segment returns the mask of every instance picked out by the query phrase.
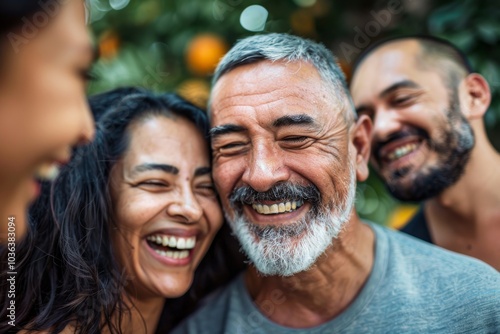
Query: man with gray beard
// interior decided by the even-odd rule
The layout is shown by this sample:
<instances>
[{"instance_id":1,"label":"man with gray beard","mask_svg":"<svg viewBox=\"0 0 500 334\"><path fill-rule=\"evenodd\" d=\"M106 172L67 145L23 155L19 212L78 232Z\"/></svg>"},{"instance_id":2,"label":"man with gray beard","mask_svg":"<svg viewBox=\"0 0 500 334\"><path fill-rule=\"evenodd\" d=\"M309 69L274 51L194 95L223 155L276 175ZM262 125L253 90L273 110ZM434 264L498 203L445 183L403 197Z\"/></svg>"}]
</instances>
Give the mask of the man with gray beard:
<instances>
[{"instance_id":1,"label":"man with gray beard","mask_svg":"<svg viewBox=\"0 0 500 334\"><path fill-rule=\"evenodd\" d=\"M179 326L173 333L448 333L453 332L492 333L500 331L500 277L494 269L479 261L445 251L402 234L361 220L354 210L356 181L364 181L368 176L367 162L370 154L371 120L366 116L356 116L344 78L329 51L321 45L301 38L284 34L269 34L249 37L238 42L221 61L215 72L210 102L211 135L213 152L213 176L228 221L251 262L250 267L228 286L206 299L198 311Z\"/></svg>"},{"instance_id":2,"label":"man with gray beard","mask_svg":"<svg viewBox=\"0 0 500 334\"><path fill-rule=\"evenodd\" d=\"M354 67L351 92L358 114L366 115L373 119L371 164L395 197L404 201L423 201L420 211L402 228L403 232L453 251L478 258L500 270L500 172L496 166L500 166L500 156L490 144L485 131L483 117L487 111L491 100L490 88L484 77L474 72L465 55L450 42L430 36L404 36L382 41L374 45L360 57Z\"/></svg>"}]
</instances>

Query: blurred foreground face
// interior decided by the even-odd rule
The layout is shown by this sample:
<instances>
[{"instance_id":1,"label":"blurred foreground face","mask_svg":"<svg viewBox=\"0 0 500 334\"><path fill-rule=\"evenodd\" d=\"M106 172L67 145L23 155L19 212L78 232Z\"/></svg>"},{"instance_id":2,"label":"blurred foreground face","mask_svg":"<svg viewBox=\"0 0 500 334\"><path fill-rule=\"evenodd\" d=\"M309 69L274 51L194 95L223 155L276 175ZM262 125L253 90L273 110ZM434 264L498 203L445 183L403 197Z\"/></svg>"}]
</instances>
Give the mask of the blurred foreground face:
<instances>
[{"instance_id":1,"label":"blurred foreground face","mask_svg":"<svg viewBox=\"0 0 500 334\"><path fill-rule=\"evenodd\" d=\"M72 146L90 140L93 136L93 120L86 102L85 91L85 77L93 57L91 46L85 23L85 13L84 2L79 0L71 0L58 7L56 13L40 12L51 18L43 27L37 26L38 22L31 17L26 18L34 26L30 27L25 24L13 30L9 38L3 38L2 43L0 91L0 240L4 243L8 216L15 216L17 240L25 233L25 213L27 205L38 195L38 185L35 179L36 174L41 178L53 178L57 173L59 164L64 164L69 160Z\"/></svg>"},{"instance_id":2,"label":"blurred foreground face","mask_svg":"<svg viewBox=\"0 0 500 334\"><path fill-rule=\"evenodd\" d=\"M372 151L371 160L372 165L385 182L390 192L400 200L420 201L435 196L458 180L462 174L474 144L474 136L471 126L461 111L458 90L449 87L437 69L422 66L418 57L420 48L417 42L412 40L392 43L382 46L366 57L354 74L351 86L351 92L355 106L359 114L366 114L373 119Z\"/></svg>"},{"instance_id":3,"label":"blurred foreground face","mask_svg":"<svg viewBox=\"0 0 500 334\"><path fill-rule=\"evenodd\" d=\"M211 118L214 178L226 215L243 248L258 270L263 274L289 276L309 268L332 242L350 216L354 200L356 176L355 149L349 145L349 129L342 113L342 106L331 91L331 86L322 79L313 65L303 62L262 61L257 63L240 66L223 75L216 83L212 92Z\"/></svg>"},{"instance_id":4,"label":"blurred foreground face","mask_svg":"<svg viewBox=\"0 0 500 334\"><path fill-rule=\"evenodd\" d=\"M184 294L191 284L195 270L209 247L223 220L220 206L212 182L208 149L204 138L192 123L182 118L171 119L161 116L157 116L132 124L129 129L130 144L122 160L113 167L111 174L111 191L114 207L116 228L112 237L116 254L127 273L131 283L127 289L130 295L139 299L155 297L172 298Z\"/></svg>"}]
</instances>

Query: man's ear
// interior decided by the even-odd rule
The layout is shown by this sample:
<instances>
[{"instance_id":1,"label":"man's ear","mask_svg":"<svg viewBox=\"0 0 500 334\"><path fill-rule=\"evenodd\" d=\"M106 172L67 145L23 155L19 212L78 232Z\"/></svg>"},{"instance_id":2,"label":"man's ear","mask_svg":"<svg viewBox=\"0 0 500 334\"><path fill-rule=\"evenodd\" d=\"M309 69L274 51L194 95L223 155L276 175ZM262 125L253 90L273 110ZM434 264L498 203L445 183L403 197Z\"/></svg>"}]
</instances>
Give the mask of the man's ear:
<instances>
[{"instance_id":1,"label":"man's ear","mask_svg":"<svg viewBox=\"0 0 500 334\"><path fill-rule=\"evenodd\" d=\"M490 104L491 100L491 92L488 84L484 77L477 73L472 73L465 78L460 86L460 98L462 102L462 111L467 119L471 120L478 119L482 119Z\"/></svg>"},{"instance_id":2,"label":"man's ear","mask_svg":"<svg viewBox=\"0 0 500 334\"><path fill-rule=\"evenodd\" d=\"M365 181L368 177L369 173L368 164L369 158L370 160L371 145L372 123L370 118L366 115L360 115L354 127L352 135L353 144L356 150L356 156L355 160L356 164L356 175L358 181Z\"/></svg>"}]
</instances>

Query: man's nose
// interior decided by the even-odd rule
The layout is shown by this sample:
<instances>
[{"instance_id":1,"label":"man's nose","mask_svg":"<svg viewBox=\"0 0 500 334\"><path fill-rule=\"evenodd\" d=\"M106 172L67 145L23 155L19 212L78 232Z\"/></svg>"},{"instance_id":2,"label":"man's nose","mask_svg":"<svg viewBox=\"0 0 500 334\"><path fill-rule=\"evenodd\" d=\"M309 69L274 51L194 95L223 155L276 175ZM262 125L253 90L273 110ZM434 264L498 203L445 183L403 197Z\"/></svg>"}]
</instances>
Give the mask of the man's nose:
<instances>
[{"instance_id":1,"label":"man's nose","mask_svg":"<svg viewBox=\"0 0 500 334\"><path fill-rule=\"evenodd\" d=\"M376 112L373 121L373 139L376 141L385 141L392 134L400 130L401 130L402 124L398 111L390 109L379 108Z\"/></svg>"},{"instance_id":2,"label":"man's nose","mask_svg":"<svg viewBox=\"0 0 500 334\"><path fill-rule=\"evenodd\" d=\"M248 161L248 164L241 180L258 192L263 192L268 190L275 184L288 180L290 176L290 172L285 163L285 153L273 143L267 143L263 142L253 146L251 154Z\"/></svg>"}]
</instances>

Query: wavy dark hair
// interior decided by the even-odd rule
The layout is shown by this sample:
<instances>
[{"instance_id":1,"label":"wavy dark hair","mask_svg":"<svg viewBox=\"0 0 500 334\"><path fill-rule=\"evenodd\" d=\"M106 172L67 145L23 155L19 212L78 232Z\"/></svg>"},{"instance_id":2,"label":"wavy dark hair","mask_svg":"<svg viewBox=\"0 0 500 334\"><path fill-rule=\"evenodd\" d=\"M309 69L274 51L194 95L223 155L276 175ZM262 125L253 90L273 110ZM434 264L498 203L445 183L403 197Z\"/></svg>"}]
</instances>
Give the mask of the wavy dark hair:
<instances>
[{"instance_id":1,"label":"wavy dark hair","mask_svg":"<svg viewBox=\"0 0 500 334\"><path fill-rule=\"evenodd\" d=\"M150 117L163 116L170 118L182 117L192 122L203 135L207 137L208 125L206 113L174 94L155 94L139 88L121 88L89 98L96 120L96 134L93 143L75 149L70 163L62 169L55 182L43 184L41 195L30 210L30 230L27 236L18 246L17 252L16 303L16 328L36 331L49 330L54 333L60 333L67 325L74 325L77 333L100 333L104 327L112 333L121 333L120 321L131 312L123 299L125 276L114 255L110 239L113 228L113 210L108 184L110 173L113 166L124 154L130 141L129 125ZM244 267L242 259L238 254L235 261L226 259L227 252L232 252L228 257L233 259L236 243L225 226L216 237L215 245L209 250L209 258L204 258L202 269L195 275L195 287L184 297L167 301L157 332L167 332L192 310L197 300L216 287L226 282ZM9 288L5 277L0 277L0 296L6 296ZM0 303L0 318L6 320L8 301L6 297ZM0 260L3 268L7 261L7 249L0 251ZM8 324L0 323L0 334L12 328Z\"/></svg>"}]
</instances>

